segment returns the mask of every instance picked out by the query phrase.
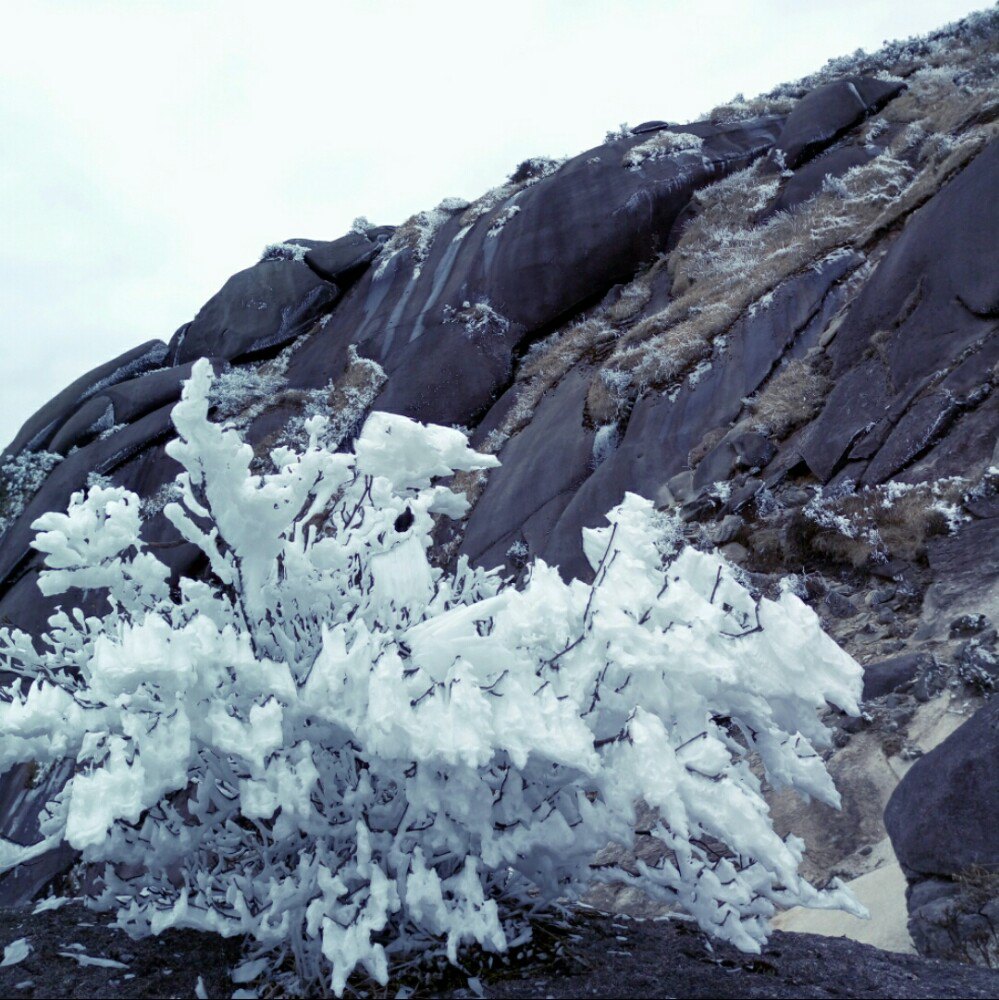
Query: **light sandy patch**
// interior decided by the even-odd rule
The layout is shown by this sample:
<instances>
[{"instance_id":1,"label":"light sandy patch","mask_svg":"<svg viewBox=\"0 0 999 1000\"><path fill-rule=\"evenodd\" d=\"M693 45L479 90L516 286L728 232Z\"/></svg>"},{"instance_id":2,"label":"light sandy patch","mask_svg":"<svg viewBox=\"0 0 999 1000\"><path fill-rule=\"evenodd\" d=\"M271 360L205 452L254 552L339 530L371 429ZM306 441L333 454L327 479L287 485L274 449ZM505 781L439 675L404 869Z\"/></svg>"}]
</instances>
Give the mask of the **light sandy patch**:
<instances>
[{"instance_id":1,"label":"light sandy patch","mask_svg":"<svg viewBox=\"0 0 999 1000\"><path fill-rule=\"evenodd\" d=\"M889 951L916 954L907 926L907 910L905 897L906 881L892 850L889 839L885 838L872 853L878 855L882 861L881 866L849 882L849 886L857 898L870 912L870 919L863 920L840 911L814 910L797 907L778 915L771 921L773 929L833 937L844 937Z\"/></svg>"}]
</instances>

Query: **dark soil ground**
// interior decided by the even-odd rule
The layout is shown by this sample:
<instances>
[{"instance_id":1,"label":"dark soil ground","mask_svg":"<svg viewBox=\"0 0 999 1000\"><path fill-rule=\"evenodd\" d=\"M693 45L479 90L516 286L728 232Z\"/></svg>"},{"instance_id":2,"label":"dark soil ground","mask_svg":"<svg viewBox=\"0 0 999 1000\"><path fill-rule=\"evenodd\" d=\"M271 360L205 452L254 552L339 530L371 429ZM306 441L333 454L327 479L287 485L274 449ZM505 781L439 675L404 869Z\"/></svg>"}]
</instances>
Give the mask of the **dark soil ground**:
<instances>
[{"instance_id":1,"label":"dark soil ground","mask_svg":"<svg viewBox=\"0 0 999 1000\"><path fill-rule=\"evenodd\" d=\"M776 932L762 956L747 956L727 947L707 945L701 935L682 923L623 920L582 911L563 929L538 935L535 948L507 966L480 969L472 979L453 969L439 979L374 990L373 996L537 998L830 998L999 998L999 971L885 952L847 940ZM239 958L239 945L209 934L174 932L136 942L106 925L108 918L73 904L34 915L30 909L0 910L0 949L25 937L33 950L16 964L0 968L0 996L44 998L195 998L199 977L206 997L231 997L236 988L227 976ZM88 959L112 960L115 966L86 964Z\"/></svg>"}]
</instances>

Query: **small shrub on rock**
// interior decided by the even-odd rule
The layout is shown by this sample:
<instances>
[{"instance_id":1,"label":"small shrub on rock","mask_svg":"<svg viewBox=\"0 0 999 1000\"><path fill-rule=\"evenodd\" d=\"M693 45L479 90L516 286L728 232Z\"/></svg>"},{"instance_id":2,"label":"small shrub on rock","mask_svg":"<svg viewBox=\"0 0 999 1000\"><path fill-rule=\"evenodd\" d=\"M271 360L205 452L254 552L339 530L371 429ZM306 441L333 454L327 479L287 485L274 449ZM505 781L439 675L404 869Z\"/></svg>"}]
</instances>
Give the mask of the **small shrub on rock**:
<instances>
[{"instance_id":1,"label":"small shrub on rock","mask_svg":"<svg viewBox=\"0 0 999 1000\"><path fill-rule=\"evenodd\" d=\"M183 927L248 938L250 953L237 978L267 977L292 992L313 988L341 993L358 968L384 985L395 962L456 958L463 944L500 952L529 936L531 917L559 900L573 900L595 879L630 882L691 915L703 930L748 951L759 951L775 908L800 904L861 910L839 884L818 891L797 873L804 843L774 833L752 757L773 787L792 787L834 805L839 799L817 750L830 740L816 713L829 702L856 713L862 672L821 630L815 615L789 592L772 601L752 596L721 557L681 546L676 524L633 494L610 512L607 526L583 532L594 583L566 582L542 561L530 566L521 590L463 561L449 575L427 560L434 517L463 515L468 502L433 478L498 464L469 448L463 433L383 413L370 415L350 455L323 446L325 417L311 418L307 447L272 451L273 473L254 475L252 451L233 429L209 422L211 368L200 361L174 413L181 499L163 510L183 536L203 550L210 568L203 579L171 582L168 570L142 542L139 498L121 488L97 487L35 522L45 594L104 588L109 608L103 619L60 610L37 647L23 632L0 631L1 666L18 676L0 692L0 772L24 761L74 760L74 774L41 817L42 842L30 848L0 841L0 870L66 840L99 875L91 902L135 937ZM609 841L631 846L638 800L656 809L662 860L631 871L591 867L590 860Z\"/></svg>"}]
</instances>

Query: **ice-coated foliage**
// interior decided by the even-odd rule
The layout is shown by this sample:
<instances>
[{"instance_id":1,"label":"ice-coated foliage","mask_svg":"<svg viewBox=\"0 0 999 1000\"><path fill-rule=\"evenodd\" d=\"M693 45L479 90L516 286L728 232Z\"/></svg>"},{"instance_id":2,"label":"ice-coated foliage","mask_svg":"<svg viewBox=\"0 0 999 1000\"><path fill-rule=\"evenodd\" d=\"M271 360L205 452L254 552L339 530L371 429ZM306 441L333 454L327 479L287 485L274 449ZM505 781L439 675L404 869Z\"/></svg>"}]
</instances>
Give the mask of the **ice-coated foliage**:
<instances>
[{"instance_id":1,"label":"ice-coated foliage","mask_svg":"<svg viewBox=\"0 0 999 1000\"><path fill-rule=\"evenodd\" d=\"M460 309L447 304L442 311L442 317L445 323L458 323L463 326L466 336L472 339L481 339L490 335L505 335L510 327L510 321L493 309L489 303L484 301L475 303L464 301Z\"/></svg>"},{"instance_id":2,"label":"ice-coated foliage","mask_svg":"<svg viewBox=\"0 0 999 1000\"><path fill-rule=\"evenodd\" d=\"M583 532L595 583L564 583L556 569L537 561L521 590L463 562L449 575L427 560L434 515L462 516L468 502L433 479L498 463L470 449L462 432L379 412L368 417L351 455L323 448L323 417L312 418L305 450L276 449L270 475L251 474L252 452L235 431L208 421L212 369L199 361L174 413L181 499L164 509L181 534L204 550L211 572L171 588L168 570L142 543L139 499L122 488L98 487L35 521L45 594L106 587L110 608L103 619L59 611L38 649L25 634L0 630L0 663L20 677L0 693L0 773L21 761L76 760L75 773L42 817L43 842L27 849L0 840L0 870L65 840L104 872L97 908L116 910L119 925L138 936L183 926L249 937L253 948L239 979L284 977L288 988L319 981L340 995L358 966L384 984L395 960L456 953L467 942L500 952L525 931L530 915L560 899L576 899L593 879L628 880L693 916L703 929L748 951L759 950L775 907L798 904L860 910L843 887L817 891L797 873L803 843L774 833L762 793L764 781L836 804L839 799L816 748L829 742L817 712L829 702L856 713L861 669L822 632L817 617L790 592L771 602L749 593L723 558L681 546L676 524L634 494L609 513L608 526ZM610 840L631 845L638 800L657 809L664 858L634 874L589 863Z\"/></svg>"}]
</instances>

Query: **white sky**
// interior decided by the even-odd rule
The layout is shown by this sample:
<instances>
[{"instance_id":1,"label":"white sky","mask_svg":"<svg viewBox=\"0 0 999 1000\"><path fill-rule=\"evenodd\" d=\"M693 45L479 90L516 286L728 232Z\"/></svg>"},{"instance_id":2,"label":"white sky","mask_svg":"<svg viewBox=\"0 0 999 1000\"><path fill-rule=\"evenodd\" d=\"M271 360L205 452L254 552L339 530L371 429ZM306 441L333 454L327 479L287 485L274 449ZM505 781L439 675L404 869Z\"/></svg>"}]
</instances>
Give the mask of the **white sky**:
<instances>
[{"instance_id":1,"label":"white sky","mask_svg":"<svg viewBox=\"0 0 999 1000\"><path fill-rule=\"evenodd\" d=\"M4 7L0 57L0 447L30 414L80 373L151 337L169 338L232 273L254 262L266 244L290 237L337 238L359 214L379 224L395 223L449 195L472 198L498 183L526 156L574 154L600 142L608 128L653 118L686 121L741 92L748 97L812 72L833 56L930 30L983 6L982 0L601 0L324 0L60 0L32 0Z\"/></svg>"}]
</instances>

